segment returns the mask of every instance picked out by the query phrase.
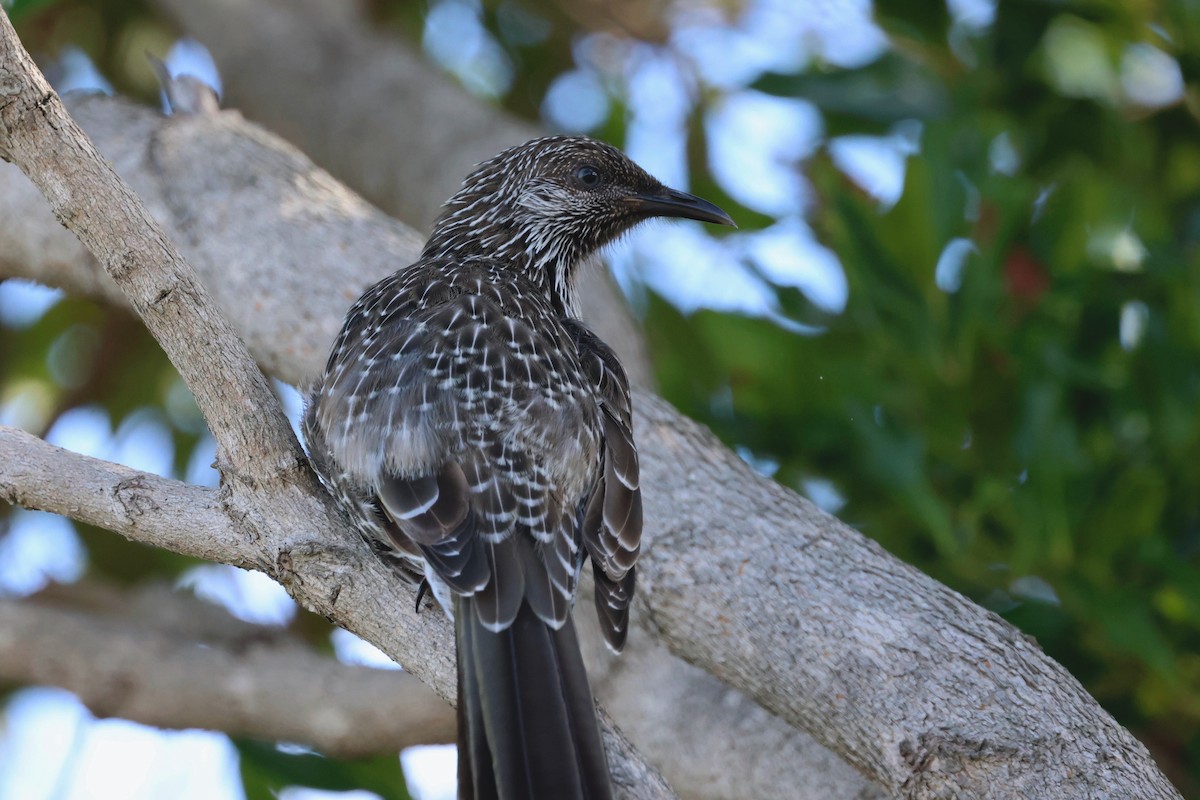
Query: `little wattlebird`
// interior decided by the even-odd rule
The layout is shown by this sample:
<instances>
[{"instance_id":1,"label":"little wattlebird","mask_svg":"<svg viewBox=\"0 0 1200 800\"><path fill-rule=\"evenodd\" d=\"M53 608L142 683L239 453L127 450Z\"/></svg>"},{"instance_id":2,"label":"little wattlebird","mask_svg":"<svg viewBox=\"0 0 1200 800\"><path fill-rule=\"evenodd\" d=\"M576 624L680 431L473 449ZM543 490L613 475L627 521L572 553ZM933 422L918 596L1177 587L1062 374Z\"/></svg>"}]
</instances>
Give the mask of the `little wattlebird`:
<instances>
[{"instance_id":1,"label":"little wattlebird","mask_svg":"<svg viewBox=\"0 0 1200 800\"><path fill-rule=\"evenodd\" d=\"M584 558L592 557L596 607L607 643L619 652L625 641L642 525L638 456L632 436L628 380L613 351L579 321L573 279L587 256L639 222L659 215L733 225L727 214L705 200L665 187L610 145L582 137L550 137L519 145L478 166L445 206L418 261L374 285L351 308L319 382L309 396L303 424L312 464L363 534L415 582L423 577L455 620L458 671L459 795L476 800L605 800L613 794L594 707L570 615Z\"/></svg>"}]
</instances>

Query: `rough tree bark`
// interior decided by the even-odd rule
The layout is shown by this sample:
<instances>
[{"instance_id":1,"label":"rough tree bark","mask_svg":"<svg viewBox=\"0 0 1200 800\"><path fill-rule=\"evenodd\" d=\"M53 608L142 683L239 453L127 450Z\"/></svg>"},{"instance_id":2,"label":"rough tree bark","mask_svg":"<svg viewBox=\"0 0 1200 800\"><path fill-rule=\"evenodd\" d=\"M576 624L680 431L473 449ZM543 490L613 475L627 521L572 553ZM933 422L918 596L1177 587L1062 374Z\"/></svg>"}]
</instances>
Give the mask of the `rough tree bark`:
<instances>
[{"instance_id":1,"label":"rough tree bark","mask_svg":"<svg viewBox=\"0 0 1200 800\"><path fill-rule=\"evenodd\" d=\"M707 434L646 393L638 394L638 437L646 451L647 529L655 534L647 549L642 607L651 631L682 655L751 695L792 725L807 728L895 796L1177 797L1138 742L1109 718L1068 674L1003 622L905 565L793 494L755 475ZM302 263L309 284L363 286L386 253L398 260L402 228L378 215L296 154L258 134L246 136L234 114L174 121L154 130L145 151L153 162L171 151L168 185L191 178L198 193L174 198L186 222L180 226L190 253L213 259L209 283L247 271L281 279ZM297 598L372 640L445 692L451 670L445 626L396 611L394 580L348 533L306 476L285 458L268 460L267 493L244 484L234 463L227 486L192 510L210 516L214 502L226 516L232 539L216 553L159 520L159 494L128 483L101 486L97 504L124 508L107 512L111 525L132 538L259 568L282 580ZM239 294L219 300L246 335L259 360L290 380L312 373L344 309L344 298L305 296ZM38 495L36 481L11 469L14 458L1 458L0 495L84 518L88 511L70 484ZM0 103L0 135L21 135L14 127L55 103L45 92L18 102L10 91ZM45 445L9 431L5 435L25 463ZM304 249L303 229L324 224L334 241ZM265 335L267 315L278 315L275 326L305 332L299 340ZM199 365L176 361L186 379L218 379ZM14 86L7 52L0 64L0 87ZM222 197L216 208L206 203L205 191ZM216 260L222 248L233 260Z\"/></svg>"}]
</instances>

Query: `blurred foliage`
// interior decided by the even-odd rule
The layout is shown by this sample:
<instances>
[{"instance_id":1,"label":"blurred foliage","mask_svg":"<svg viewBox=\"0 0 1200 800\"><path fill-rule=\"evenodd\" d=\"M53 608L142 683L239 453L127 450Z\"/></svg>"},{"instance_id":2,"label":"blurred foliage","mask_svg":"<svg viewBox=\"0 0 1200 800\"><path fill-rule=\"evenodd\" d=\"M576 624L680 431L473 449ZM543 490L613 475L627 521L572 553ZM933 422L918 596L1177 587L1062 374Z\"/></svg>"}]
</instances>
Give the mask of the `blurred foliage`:
<instances>
[{"instance_id":1,"label":"blurred foliage","mask_svg":"<svg viewBox=\"0 0 1200 800\"><path fill-rule=\"evenodd\" d=\"M236 744L240 757L241 772L247 800L274 800L285 787L299 785L332 792L365 791L373 792L383 800L412 800L406 788L399 760L392 755L352 760L333 760L307 751L287 752L273 745L251 740L236 740Z\"/></svg>"},{"instance_id":2,"label":"blurred foliage","mask_svg":"<svg viewBox=\"0 0 1200 800\"><path fill-rule=\"evenodd\" d=\"M817 195L809 221L842 261L851 288L846 313L821 319L824 335L797 337L766 321L705 312L685 317L657 301L646 321L664 394L729 441L779 465L775 478L799 489L812 476L832 480L846 500L838 515L920 568L1011 619L1072 671L1101 702L1144 739L1186 794L1200 790L1200 519L1200 85L1200 14L1194 4L1004 2L989 30L947 46L947 16L940 4L878 3L877 18L898 46L864 68L762 76L755 89L808 100L821 108L829 134L883 133L902 119L923 123L920 153L909 160L903 199L884 213L821 153L801 166ZM1177 58L1188 84L1184 101L1156 112L1107 98L1065 96L1046 71L1045 33L1070 14L1103 42L1114 70L1128 42L1146 40ZM946 244L959 237L972 242L956 292L937 288L934 269ZM998 142L1010 145L1020 164L1010 176L994 168L991 155ZM1122 314L1144 322L1144 333L1121 346Z\"/></svg>"},{"instance_id":3,"label":"blurred foliage","mask_svg":"<svg viewBox=\"0 0 1200 800\"><path fill-rule=\"evenodd\" d=\"M815 192L807 220L840 260L851 288L845 313L825 315L794 289L779 289L781 309L824 332L803 337L763 320L705 311L688 316L651 296L644 321L662 391L679 408L774 470L778 481L803 491L812 479L830 480L846 502L837 514L895 553L1028 631L1149 747L1185 795L1200 796L1200 139L1200 6L1189 0L1125 3L1114 0L1007 0L981 31L955 25L944 4L876 0L876 19L891 38L892 50L864 68L838 69L814 62L796 73L762 75L751 88L774 96L805 99L821 110L826 137L889 133L897 123L921 122L920 153L908 159L904 194L886 211L836 168L826 148L797 166ZM115 427L146 404L168 410L176 377L155 344L126 313L68 299L30 327L0 335L0 394L25 381L50 389L40 433L73 406L92 402L107 410ZM142 51L163 52L176 33L158 12L135 0L16 0L10 9L27 44L43 60L70 43L85 50L120 91L150 100L155 88ZM512 112L535 118L552 79L575 66L580 33L566 0L486 0L481 17L515 69L502 103ZM396 759L346 763L239 741L247 798L272 796L283 785L370 787L384 797L406 797ZM1187 88L1183 100L1163 109L1140 108L1119 95L1121 57L1134 42L1153 44L1178 62ZM85 530L90 578L120 583L178 574L193 562ZM739 205L707 174L704 114L720 92L698 91L688 133L693 190L730 210L746 232L775 221ZM427 4L377 0L370 5L379 24L419 42ZM621 88L608 73L612 110L595 134L620 143L626 131ZM203 430L168 412L180 474ZM970 243L953 284L939 289L935 267L956 238ZM302 613L295 623L311 642L328 641L326 622ZM532 14L544 23L537 37L513 35L512 14ZM83 331L91 349L84 359L55 359Z\"/></svg>"}]
</instances>

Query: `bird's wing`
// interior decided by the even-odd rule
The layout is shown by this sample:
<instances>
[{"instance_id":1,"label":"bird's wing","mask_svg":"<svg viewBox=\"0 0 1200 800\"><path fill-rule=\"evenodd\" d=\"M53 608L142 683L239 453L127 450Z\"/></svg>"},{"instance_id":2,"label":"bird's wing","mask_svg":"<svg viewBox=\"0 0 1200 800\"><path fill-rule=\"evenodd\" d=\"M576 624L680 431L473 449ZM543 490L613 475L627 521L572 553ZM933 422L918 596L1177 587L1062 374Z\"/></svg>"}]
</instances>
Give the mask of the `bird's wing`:
<instances>
[{"instance_id":1,"label":"bird's wing","mask_svg":"<svg viewBox=\"0 0 1200 800\"><path fill-rule=\"evenodd\" d=\"M533 293L510 292L481 276L440 287L435 276L421 292L390 287L364 295L358 331L343 333L335 347L317 412L339 428L324 432L335 461L355 473L362 488L374 494L383 518L382 530L401 548L417 546L435 572L457 593L476 596L475 606L485 627L500 630L513 621L524 598L543 621L558 629L567 619L583 558L577 509L591 485L602 426L591 386L581 370L574 344L564 329L536 330L529 317L549 315L547 308L526 308Z\"/></svg>"},{"instance_id":2,"label":"bird's wing","mask_svg":"<svg viewBox=\"0 0 1200 800\"><path fill-rule=\"evenodd\" d=\"M632 407L628 379L614 352L581 323L572 320L568 324L585 372L593 385L600 403L603 438L603 465L587 503L582 524L583 542L594 563L596 607L607 642L617 652L623 648L627 632L629 609L635 586L635 563L639 554L642 529L642 506L638 455L632 433Z\"/></svg>"}]
</instances>

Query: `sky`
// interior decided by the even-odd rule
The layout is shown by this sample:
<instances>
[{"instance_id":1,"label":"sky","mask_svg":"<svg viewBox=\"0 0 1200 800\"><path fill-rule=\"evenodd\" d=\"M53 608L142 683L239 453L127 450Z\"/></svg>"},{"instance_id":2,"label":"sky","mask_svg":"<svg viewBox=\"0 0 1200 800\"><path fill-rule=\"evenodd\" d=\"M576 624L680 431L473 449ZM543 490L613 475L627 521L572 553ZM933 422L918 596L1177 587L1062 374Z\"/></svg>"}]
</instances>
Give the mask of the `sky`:
<instances>
[{"instance_id":1,"label":"sky","mask_svg":"<svg viewBox=\"0 0 1200 800\"><path fill-rule=\"evenodd\" d=\"M920 151L921 124L904 122L883 136L825 137L820 112L805 101L772 97L744 88L765 70L792 71L814 60L848 68L868 63L886 51L888 41L872 21L867 0L749 0L746 12L732 27L695 8L677 18L667 46L622 43L617 49L602 33L583 37L576 45L576 67L552 83L541 110L548 127L586 133L607 118L614 85L626 99L630 115L626 151L670 186L688 189L684 132L692 107L690 87L699 80L723 95L704 115L712 175L737 202L777 219L769 228L713 237L700 225L684 222L647 226L618 245L609 259L617 279L635 307L648 287L686 313L705 308L765 317L802 336L821 333L786 318L778 305L776 287L795 287L828 313L840 313L848 301L848 285L837 255L820 244L804 219L813 195L796 165L821 149L885 211L897 202L903 190L906 160ZM236 751L223 734L201 731L161 731L121 720L96 720L71 693L37 686L15 693L4 709L0 731L0 800L136 800L164 797L241 798ZM185 474L174 476L171 425L201 425L181 383L171 392L166 411L144 408L114 426L106 411L93 405L75 408L58 418L45 437L61 447L210 487L216 484L211 437L189 454ZM54 582L76 581L86 569L86 553L70 522L50 514L16 510L7 536L0 538L0 596L22 597ZM500 96L512 78L512 65L480 21L479 4L468 0L442 0L432 7L422 42L430 57L481 96ZM1078 30L1060 30L1063 91L1080 94L1119 92L1150 107L1175 102L1184 89L1178 63L1150 45L1131 45L1113 74L1077 69L1095 47ZM217 564L188 571L179 586L226 607L241 618L268 625L285 625L296 609L284 591L265 576ZM454 747L409 749L400 758L417 800L454 797ZM0 282L0 326L29 326L63 296L60 292L20 281ZM0 400L0 423L39 431L43 387L11 384ZM952 239L928 271L942 291L956 292L976 246L968 239ZM173 70L197 75L219 86L219 77L201 44L182 41L166 59ZM60 54L65 74L60 88L112 89L80 50ZM989 0L947 0L961 36L990 25L997 7ZM337 658L394 669L385 655L341 630L332 637ZM1123 307L1118 325L1122 346L1134 347L1146 326L1146 307L1135 302ZM1099 232L1097 245L1134 264L1141 245L1128 230ZM814 476L803 488L821 506L834 512L843 501L836 485ZM1019 167L1019 158L1002 135L992 145L993 169L1010 174ZM290 386L276 384L293 422L299 416L300 398ZM543 37L537 19L517 19L513 35ZM331 793L289 789L285 800L320 800ZM747 452L742 457L767 475L775 467ZM359 792L336 797L364 800L375 795Z\"/></svg>"}]
</instances>

